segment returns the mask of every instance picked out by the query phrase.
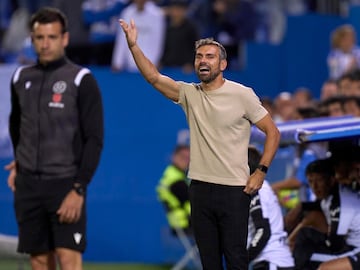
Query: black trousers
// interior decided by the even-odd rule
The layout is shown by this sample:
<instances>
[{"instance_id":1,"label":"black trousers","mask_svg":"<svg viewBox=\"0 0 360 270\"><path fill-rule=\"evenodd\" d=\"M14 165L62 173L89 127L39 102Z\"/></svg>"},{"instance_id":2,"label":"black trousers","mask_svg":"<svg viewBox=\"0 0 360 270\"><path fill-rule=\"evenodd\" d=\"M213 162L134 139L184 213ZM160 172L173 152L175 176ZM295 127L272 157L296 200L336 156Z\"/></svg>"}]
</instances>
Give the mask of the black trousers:
<instances>
[{"instance_id":1,"label":"black trousers","mask_svg":"<svg viewBox=\"0 0 360 270\"><path fill-rule=\"evenodd\" d=\"M192 179L189 191L191 206L191 220L195 238L199 251L202 264L204 270L223 270L223 258L225 258L226 270L247 270L249 263L248 254L246 245L247 241L250 195L243 192L244 186L229 186L209 183Z\"/></svg>"}]
</instances>

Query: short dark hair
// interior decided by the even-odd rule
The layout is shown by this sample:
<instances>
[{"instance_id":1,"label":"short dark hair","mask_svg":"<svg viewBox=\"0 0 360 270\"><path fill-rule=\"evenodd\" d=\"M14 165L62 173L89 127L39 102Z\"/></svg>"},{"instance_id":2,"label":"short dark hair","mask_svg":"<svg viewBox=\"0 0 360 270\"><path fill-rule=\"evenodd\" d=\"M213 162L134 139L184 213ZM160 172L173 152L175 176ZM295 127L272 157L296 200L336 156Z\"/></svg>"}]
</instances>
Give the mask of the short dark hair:
<instances>
[{"instance_id":1,"label":"short dark hair","mask_svg":"<svg viewBox=\"0 0 360 270\"><path fill-rule=\"evenodd\" d=\"M344 101L343 99L344 104L351 101L354 101L359 108L360 106L360 97L358 96L351 95L353 96L348 96L344 97Z\"/></svg>"},{"instance_id":2,"label":"short dark hair","mask_svg":"<svg viewBox=\"0 0 360 270\"><path fill-rule=\"evenodd\" d=\"M212 38L206 38L198 40L197 40L195 44L195 51L199 50L197 49L199 48L206 45L214 45L218 47L219 47L220 51L220 59L222 60L226 60L227 58L227 54L225 49L223 45L220 43L216 41Z\"/></svg>"},{"instance_id":3,"label":"short dark hair","mask_svg":"<svg viewBox=\"0 0 360 270\"><path fill-rule=\"evenodd\" d=\"M304 107L300 107L296 109L299 115L304 119L315 118L320 116L320 114L319 110L315 107L311 105Z\"/></svg>"},{"instance_id":4,"label":"short dark hair","mask_svg":"<svg viewBox=\"0 0 360 270\"><path fill-rule=\"evenodd\" d=\"M63 12L56 8L50 7L43 7L31 16L29 24L30 31L33 31L33 26L34 28L35 23L45 24L49 23L58 22L61 24L62 28L62 33L64 33L68 31L68 24L67 19Z\"/></svg>"},{"instance_id":5,"label":"short dark hair","mask_svg":"<svg viewBox=\"0 0 360 270\"><path fill-rule=\"evenodd\" d=\"M181 151L185 149L187 150L190 149L190 146L186 144L178 144L180 145L176 145L174 150L173 151L174 154L176 154Z\"/></svg>"},{"instance_id":6,"label":"short dark hair","mask_svg":"<svg viewBox=\"0 0 360 270\"><path fill-rule=\"evenodd\" d=\"M315 173L320 174L328 178L333 177L335 174L333 162L334 161L330 158L326 158L328 159L319 159L311 162L307 165L306 170L306 175L307 175L311 173Z\"/></svg>"},{"instance_id":7,"label":"short dark hair","mask_svg":"<svg viewBox=\"0 0 360 270\"><path fill-rule=\"evenodd\" d=\"M332 96L322 101L321 105L325 106L326 107L332 104L339 103L340 103L342 107L344 102L345 97L342 95L335 95L337 96Z\"/></svg>"}]
</instances>

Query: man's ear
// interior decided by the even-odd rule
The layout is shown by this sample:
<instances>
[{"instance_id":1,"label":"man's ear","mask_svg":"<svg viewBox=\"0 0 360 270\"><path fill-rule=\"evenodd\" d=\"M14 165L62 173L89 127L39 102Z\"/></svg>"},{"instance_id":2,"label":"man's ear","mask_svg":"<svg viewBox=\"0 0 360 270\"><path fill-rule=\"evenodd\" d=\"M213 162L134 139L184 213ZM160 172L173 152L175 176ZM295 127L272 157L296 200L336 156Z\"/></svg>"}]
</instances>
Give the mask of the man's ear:
<instances>
[{"instance_id":1,"label":"man's ear","mask_svg":"<svg viewBox=\"0 0 360 270\"><path fill-rule=\"evenodd\" d=\"M222 61L221 59L220 66L220 70L223 71L226 69L227 65L227 61L228 60L224 59Z\"/></svg>"},{"instance_id":2,"label":"man's ear","mask_svg":"<svg viewBox=\"0 0 360 270\"><path fill-rule=\"evenodd\" d=\"M68 46L69 42L69 32L65 32L63 35L63 44L64 48Z\"/></svg>"}]
</instances>

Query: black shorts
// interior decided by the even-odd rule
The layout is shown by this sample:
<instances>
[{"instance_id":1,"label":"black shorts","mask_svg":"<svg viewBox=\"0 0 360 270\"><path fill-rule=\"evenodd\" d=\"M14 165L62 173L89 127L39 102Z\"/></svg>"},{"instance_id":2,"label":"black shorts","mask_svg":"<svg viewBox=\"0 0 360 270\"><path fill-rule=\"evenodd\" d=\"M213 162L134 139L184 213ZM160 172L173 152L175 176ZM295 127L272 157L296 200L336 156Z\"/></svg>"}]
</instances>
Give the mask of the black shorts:
<instances>
[{"instance_id":1,"label":"black shorts","mask_svg":"<svg viewBox=\"0 0 360 270\"><path fill-rule=\"evenodd\" d=\"M19 237L18 252L32 254L41 254L52 251L56 248L66 248L82 252L84 252L86 245L86 213L85 200L81 217L77 223L70 224L64 223L60 223L56 213L65 197L72 188L73 184L73 179L67 179L41 180L39 177L17 174L15 181L15 187L16 187L14 204L16 217L19 230Z\"/></svg>"}]
</instances>

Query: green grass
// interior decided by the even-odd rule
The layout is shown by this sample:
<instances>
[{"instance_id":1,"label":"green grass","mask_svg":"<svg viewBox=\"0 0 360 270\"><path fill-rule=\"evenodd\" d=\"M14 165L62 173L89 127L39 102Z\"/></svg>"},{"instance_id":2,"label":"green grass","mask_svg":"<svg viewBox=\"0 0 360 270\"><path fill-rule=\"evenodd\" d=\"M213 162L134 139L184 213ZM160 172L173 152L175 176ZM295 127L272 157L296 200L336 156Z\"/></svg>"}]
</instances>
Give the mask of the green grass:
<instances>
[{"instance_id":1,"label":"green grass","mask_svg":"<svg viewBox=\"0 0 360 270\"><path fill-rule=\"evenodd\" d=\"M91 263L85 262L84 265L83 269L86 270L168 270L172 267L171 266L161 265L156 265L134 264L125 264L103 263ZM10 260L6 260L0 259L0 270L31 270L31 268L28 262L29 261L23 261L20 265L18 261Z\"/></svg>"}]
</instances>

